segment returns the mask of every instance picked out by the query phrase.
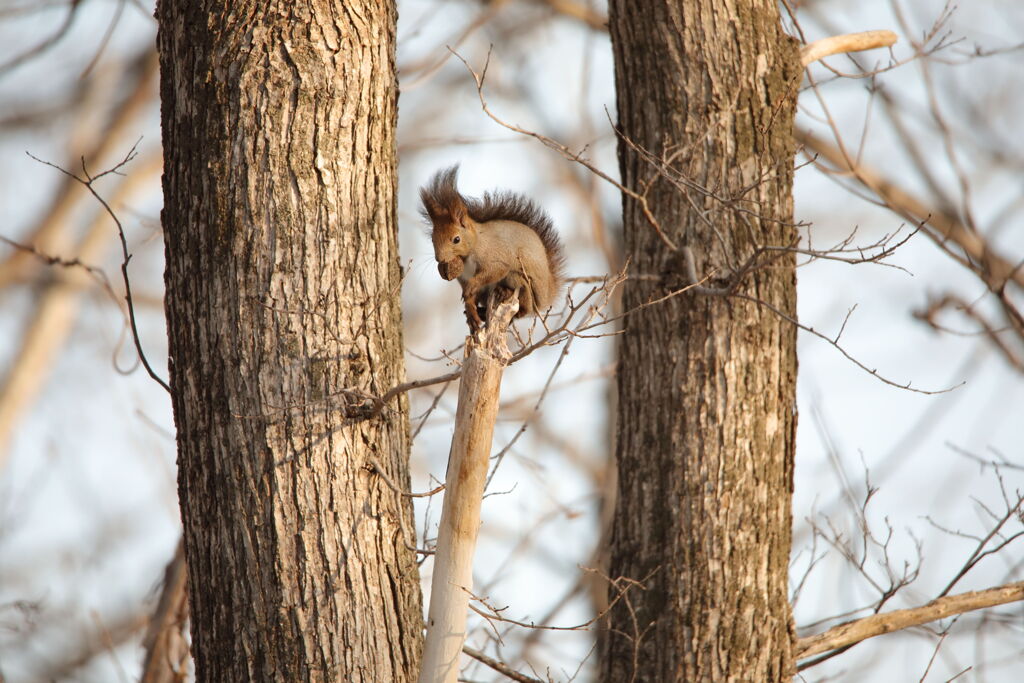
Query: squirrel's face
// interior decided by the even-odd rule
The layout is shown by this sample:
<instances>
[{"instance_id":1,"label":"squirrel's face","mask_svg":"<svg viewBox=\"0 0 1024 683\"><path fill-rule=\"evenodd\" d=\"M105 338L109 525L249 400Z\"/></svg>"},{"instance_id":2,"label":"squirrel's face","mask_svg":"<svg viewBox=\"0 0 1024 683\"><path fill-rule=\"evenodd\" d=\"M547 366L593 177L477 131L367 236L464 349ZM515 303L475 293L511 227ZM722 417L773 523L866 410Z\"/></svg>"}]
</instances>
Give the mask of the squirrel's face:
<instances>
[{"instance_id":1,"label":"squirrel's face","mask_svg":"<svg viewBox=\"0 0 1024 683\"><path fill-rule=\"evenodd\" d=\"M471 252L476 240L476 226L469 217L464 214L460 216L451 216L449 220L435 220L432 235L432 240L439 273L446 280L456 279L462 273L465 263L465 259Z\"/></svg>"}]
</instances>

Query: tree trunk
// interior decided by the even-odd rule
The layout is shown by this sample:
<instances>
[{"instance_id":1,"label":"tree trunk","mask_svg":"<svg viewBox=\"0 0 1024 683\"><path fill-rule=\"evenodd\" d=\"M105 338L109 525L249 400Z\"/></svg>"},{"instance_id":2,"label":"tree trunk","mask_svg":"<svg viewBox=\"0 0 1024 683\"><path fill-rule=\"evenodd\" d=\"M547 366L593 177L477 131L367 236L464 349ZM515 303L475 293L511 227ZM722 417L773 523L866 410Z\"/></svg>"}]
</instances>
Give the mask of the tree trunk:
<instances>
[{"instance_id":1,"label":"tree trunk","mask_svg":"<svg viewBox=\"0 0 1024 683\"><path fill-rule=\"evenodd\" d=\"M368 420L359 393L379 395L404 379L396 210L396 149L395 10L393 2L308 0L299 3L160 1L157 10L162 79L167 312L174 411L178 434L179 490L185 533L193 648L199 681L404 681L416 679L423 623L410 500L397 497L367 466L372 457L393 479L408 486L408 414L404 399Z\"/></svg>"},{"instance_id":2,"label":"tree trunk","mask_svg":"<svg viewBox=\"0 0 1024 683\"><path fill-rule=\"evenodd\" d=\"M643 580L647 590L631 589L610 614L610 631L603 641L602 674L604 681L783 681L792 674L792 626L787 590L795 416L795 327L762 305L740 297L707 296L690 292L630 315L626 321L618 368L618 502L613 525L611 576ZM624 185L646 195L651 211L670 240L695 252L699 276L714 272L709 287L739 279L738 293L768 303L791 317L796 315L795 262L791 254L740 278L731 273L762 245L790 246L797 235L792 224L793 115L800 70L796 45L782 32L775 0L611 0L610 23L618 90L620 164ZM670 250L651 227L637 201L624 198L626 252L633 273L659 275L660 281L630 280L623 297L626 311L687 283L683 252ZM684 179L710 189L713 195L693 188ZM648 185L663 164L672 167Z\"/></svg>"}]
</instances>

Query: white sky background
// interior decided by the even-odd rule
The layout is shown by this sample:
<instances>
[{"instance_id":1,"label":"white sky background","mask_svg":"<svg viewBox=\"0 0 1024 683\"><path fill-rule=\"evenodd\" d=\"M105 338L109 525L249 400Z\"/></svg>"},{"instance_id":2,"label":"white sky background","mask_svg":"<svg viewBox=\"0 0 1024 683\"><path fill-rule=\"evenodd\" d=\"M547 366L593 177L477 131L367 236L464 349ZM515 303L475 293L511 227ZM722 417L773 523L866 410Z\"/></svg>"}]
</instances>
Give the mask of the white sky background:
<instances>
[{"instance_id":1,"label":"white sky background","mask_svg":"<svg viewBox=\"0 0 1024 683\"><path fill-rule=\"evenodd\" d=\"M984 291L976 279L918 234L891 259L908 272L871 265L812 264L798 271L801 322L834 335L851 305L858 305L841 338L847 351L888 378L929 390L967 383L946 395L927 396L893 388L866 374L818 338L801 333L794 556L797 579L806 563L807 523L815 508L852 533L857 525L849 507L836 504L845 477L855 498L863 498L865 465L879 490L868 509L869 524L884 536L886 519L893 526L892 565L915 560L914 537L921 540L924 558L920 578L886 607L909 607L932 599L958 571L975 543L936 531L924 517L969 533L984 533L990 525L976 500L1002 511L997 479L951 447L1022 462L1024 387L1019 376L978 336L938 335L910 315L934 296L954 291L970 302ZM85 294L77 324L31 412L23 419L0 470L0 668L11 682L27 680L78 642L67 634L100 628L149 600L179 536L170 401L140 368L124 377L114 369L133 366L131 345L119 346L121 316L103 294ZM466 334L456 285L440 281L418 210L416 191L435 169L460 161L462 189L470 195L498 187L527 193L550 211L567 245L570 275L598 275L608 269L592 237L590 210L564 182L566 172L584 174L538 143L503 129L482 114L469 73L445 51L481 11L477 2L401 2L398 62L403 69L399 129L401 258L409 267L403 294L408 350L427 357L455 348ZM595 478L609 452L607 385L613 349L609 340L578 340L557 375L538 417L502 464L490 490L511 492L486 498L476 574L480 590L515 619L539 619L571 588L597 542ZM616 112L608 37L569 19L543 21L547 14L528 3L511 3L457 47L478 68L494 43L486 92L497 116L581 148L614 177L618 167L605 110ZM958 148L971 179L971 206L981 227L1020 194L1020 51L974 61L964 58L977 45L990 49L1019 43L1024 11L1018 2L971 2L955 12L948 29L964 41L943 54L958 64L932 67L952 131L970 142ZM0 235L18 239L52 198L60 177L23 152L63 164L71 121L60 117L46 129L0 129ZM0 118L9 114L5 102L51 102L78 80L118 4L94 1L83 6L70 35L44 57L0 78ZM901 220L852 196L810 166L796 175L796 218L809 222L816 246L839 241L858 225L858 243L868 244L899 227ZM964 617L952 630L925 679L941 682L974 665L960 680L1017 681L1022 667L1021 608L993 610L1012 619L1011 636L977 642L980 614ZM922 630L876 639L805 673L806 680L919 680L937 641ZM833 554L817 564L795 611L798 626L869 604L878 594ZM133 248L133 288L156 301L162 292L162 239L157 230L160 195L156 184L119 211ZM895 91L940 180L959 203L958 184L929 116L919 68L913 63L879 77L879 83ZM516 403L504 414L494 443L500 448L515 434L558 357L556 349L534 355L506 371L502 403ZM902 35L894 54L904 58L910 49L887 3L835 2L809 3L836 25L828 28L801 14L809 40L840 31L891 28ZM421 433L413 450L414 491L443 476L456 392L453 386ZM591 648L588 633L546 633L529 658L535 674L565 681ZM862 159L913 191L924 193L875 103ZM848 143L858 144L869 102L865 80L826 83L821 90ZM0 290L0 371L12 362L38 290L23 285ZM20 17L0 15L0 64L60 26L62 9ZM104 58L132 54L156 35L151 14L128 4ZM132 680L142 653L135 640L76 672L77 681ZM1021 551L984 560L953 592L1020 580ZM166 345L161 308L148 304L140 309L144 347L163 375ZM143 149L160 144L156 102L118 151L121 155L141 135ZM942 2L918 1L908 5L907 16L918 37L942 11ZM1024 252L1019 213L1000 231L998 244L1011 261ZM613 233L620 225L618 193L597 184L604 219ZM552 622L573 625L590 619L589 603L580 594ZM804 91L799 126L815 126L820 109L812 92ZM408 357L409 378L432 376L447 368ZM515 660L524 632L505 634L505 655ZM414 423L433 395L424 392L413 397ZM73 219L78 227L99 207L84 202ZM998 148L1007 159L997 164L973 145ZM1020 472L1005 471L1007 489L1024 488ZM112 252L103 264L116 286L118 261ZM965 102L976 102L982 121L964 119ZM953 329L975 329L961 317L942 318ZM480 666L469 673L476 681L496 678ZM553 448L546 432L567 442L570 450ZM866 65L888 57L879 50L861 58ZM885 577L872 557L865 566L874 577ZM472 637L483 645L489 630L481 626ZM422 531L426 503L416 506ZM424 585L429 586L430 561L423 566ZM445 60L435 71L415 68ZM829 63L851 72L842 57ZM436 524L439 498L428 516Z\"/></svg>"}]
</instances>

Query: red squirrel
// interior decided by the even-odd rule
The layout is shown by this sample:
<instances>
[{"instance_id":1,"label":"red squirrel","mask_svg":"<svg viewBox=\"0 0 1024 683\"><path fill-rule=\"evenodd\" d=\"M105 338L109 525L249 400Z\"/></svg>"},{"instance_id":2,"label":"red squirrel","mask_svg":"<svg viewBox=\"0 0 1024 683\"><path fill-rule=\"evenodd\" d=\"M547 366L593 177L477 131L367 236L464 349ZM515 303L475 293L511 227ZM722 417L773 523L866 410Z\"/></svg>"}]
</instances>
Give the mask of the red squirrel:
<instances>
[{"instance_id":1,"label":"red squirrel","mask_svg":"<svg viewBox=\"0 0 1024 683\"><path fill-rule=\"evenodd\" d=\"M519 306L517 317L543 312L550 307L563 284L564 253L560 240L548 215L528 198L509 192L485 193L482 199L468 198L460 194L457 187L458 164L437 172L420 193L424 215L432 223L432 241L440 275L446 280L458 279L461 285L466 315L471 332L475 332L484 324L478 306L485 312L487 297L496 287L518 295Z\"/></svg>"}]
</instances>

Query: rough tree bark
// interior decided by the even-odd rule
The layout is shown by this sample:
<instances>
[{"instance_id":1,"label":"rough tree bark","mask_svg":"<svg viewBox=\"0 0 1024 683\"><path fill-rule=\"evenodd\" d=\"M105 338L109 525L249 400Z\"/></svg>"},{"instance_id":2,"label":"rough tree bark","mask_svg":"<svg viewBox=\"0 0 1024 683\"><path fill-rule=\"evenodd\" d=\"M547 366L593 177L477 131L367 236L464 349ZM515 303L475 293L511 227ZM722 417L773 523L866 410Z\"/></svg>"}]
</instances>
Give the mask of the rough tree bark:
<instances>
[{"instance_id":1,"label":"rough tree bark","mask_svg":"<svg viewBox=\"0 0 1024 683\"><path fill-rule=\"evenodd\" d=\"M627 318L618 364L618 503L613 525L611 576L645 580L646 590L631 590L612 612L601 664L604 681L783 681L792 674L792 626L787 591L795 414L795 328L765 307L741 298L686 294ZM788 246L793 240L791 189L794 157L792 121L800 67L796 43L782 33L775 0L611 0L610 19L618 95L620 169L626 186L647 194L650 209L672 242L695 251L699 275L717 273L710 285L725 285L732 266L743 263L759 244ZM667 247L648 223L637 201L624 198L625 241L632 272L661 275L661 282L630 280L623 297L627 310L686 283L685 258ZM796 302L794 259L788 256L744 277L737 290L795 316ZM714 197L663 177L653 181L660 159L714 193Z\"/></svg>"},{"instance_id":2,"label":"rough tree bark","mask_svg":"<svg viewBox=\"0 0 1024 683\"><path fill-rule=\"evenodd\" d=\"M162 0L157 7L162 79L167 310L174 409L178 435L180 497L185 534L194 654L199 681L403 681L416 679L423 623L419 579L412 544L413 510L366 467L371 458L382 464L392 479L408 486L408 419L405 401L394 403L380 416L363 419L357 391L378 395L404 379L395 198L396 152L395 8L393 2L312 0L295 2Z\"/></svg>"}]
</instances>

